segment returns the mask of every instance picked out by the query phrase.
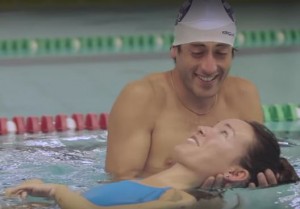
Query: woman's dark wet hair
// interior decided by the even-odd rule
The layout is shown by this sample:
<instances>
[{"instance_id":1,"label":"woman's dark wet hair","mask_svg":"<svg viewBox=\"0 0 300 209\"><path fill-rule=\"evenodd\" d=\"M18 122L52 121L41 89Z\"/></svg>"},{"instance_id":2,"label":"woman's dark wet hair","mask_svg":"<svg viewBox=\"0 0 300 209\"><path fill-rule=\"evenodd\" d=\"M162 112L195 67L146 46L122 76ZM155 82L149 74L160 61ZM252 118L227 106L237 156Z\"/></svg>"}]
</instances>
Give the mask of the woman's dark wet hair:
<instances>
[{"instance_id":1,"label":"woman's dark wet hair","mask_svg":"<svg viewBox=\"0 0 300 209\"><path fill-rule=\"evenodd\" d=\"M278 184L290 183L295 182L300 180L292 165L284 158L280 156L280 147L277 140L275 134L271 132L268 128L261 124L260 123L251 121L247 123L253 128L257 141L252 145L249 148L248 154L240 160L240 165L246 169L247 169L250 174L250 181L258 185L257 173L263 172L267 169L271 169L277 177Z\"/></svg>"}]
</instances>

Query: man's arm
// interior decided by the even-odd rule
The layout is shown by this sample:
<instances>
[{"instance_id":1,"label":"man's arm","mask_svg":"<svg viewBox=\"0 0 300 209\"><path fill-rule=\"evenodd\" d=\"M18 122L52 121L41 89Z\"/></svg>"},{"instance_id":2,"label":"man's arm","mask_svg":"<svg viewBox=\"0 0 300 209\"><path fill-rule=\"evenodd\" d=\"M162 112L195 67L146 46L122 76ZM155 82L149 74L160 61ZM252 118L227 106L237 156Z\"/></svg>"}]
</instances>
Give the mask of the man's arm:
<instances>
[{"instance_id":1,"label":"man's arm","mask_svg":"<svg viewBox=\"0 0 300 209\"><path fill-rule=\"evenodd\" d=\"M148 80L141 80L129 84L123 89L115 102L109 115L107 151L105 168L108 173L112 174L112 177L116 180L136 178L140 175L144 168L147 159L151 144L151 132L154 124L154 120L153 118L155 114L153 110L155 95L154 91Z\"/></svg>"}]
</instances>

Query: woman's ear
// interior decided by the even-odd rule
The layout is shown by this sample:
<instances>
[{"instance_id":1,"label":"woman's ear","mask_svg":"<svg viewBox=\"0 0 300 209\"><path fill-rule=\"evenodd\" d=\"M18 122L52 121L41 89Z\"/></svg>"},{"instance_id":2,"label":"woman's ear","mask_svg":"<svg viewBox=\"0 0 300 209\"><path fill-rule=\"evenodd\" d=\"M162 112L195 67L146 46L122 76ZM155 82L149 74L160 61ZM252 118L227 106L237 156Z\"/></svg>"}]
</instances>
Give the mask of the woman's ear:
<instances>
[{"instance_id":1,"label":"woman's ear","mask_svg":"<svg viewBox=\"0 0 300 209\"><path fill-rule=\"evenodd\" d=\"M239 166L229 169L227 172L224 173L224 179L229 182L232 183L240 183L244 182L248 180L250 176L249 172L245 169Z\"/></svg>"},{"instance_id":2,"label":"woman's ear","mask_svg":"<svg viewBox=\"0 0 300 209\"><path fill-rule=\"evenodd\" d=\"M177 47L172 46L170 49L170 54L171 58L175 59L176 57L177 51Z\"/></svg>"}]
</instances>

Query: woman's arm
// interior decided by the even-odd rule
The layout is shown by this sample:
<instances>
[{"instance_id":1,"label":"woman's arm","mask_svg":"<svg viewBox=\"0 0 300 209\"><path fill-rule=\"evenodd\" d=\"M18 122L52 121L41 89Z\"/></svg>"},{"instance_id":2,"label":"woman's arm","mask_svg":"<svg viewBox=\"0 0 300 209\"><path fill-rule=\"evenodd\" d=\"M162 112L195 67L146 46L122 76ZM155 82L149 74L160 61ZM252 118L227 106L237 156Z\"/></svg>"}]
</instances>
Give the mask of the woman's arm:
<instances>
[{"instance_id":1,"label":"woman's arm","mask_svg":"<svg viewBox=\"0 0 300 209\"><path fill-rule=\"evenodd\" d=\"M28 195L40 197L54 198L57 203L61 209L104 209L108 208L113 209L167 209L186 208L190 206L196 202L195 198L185 192L173 189L169 190L157 200L144 203L125 205L105 207L106 206L97 206L90 202L78 193L70 190L67 186L58 184L48 184L40 182L30 181L24 183L17 187L11 188L6 191L6 195L11 196L20 196L24 198Z\"/></svg>"}]
</instances>

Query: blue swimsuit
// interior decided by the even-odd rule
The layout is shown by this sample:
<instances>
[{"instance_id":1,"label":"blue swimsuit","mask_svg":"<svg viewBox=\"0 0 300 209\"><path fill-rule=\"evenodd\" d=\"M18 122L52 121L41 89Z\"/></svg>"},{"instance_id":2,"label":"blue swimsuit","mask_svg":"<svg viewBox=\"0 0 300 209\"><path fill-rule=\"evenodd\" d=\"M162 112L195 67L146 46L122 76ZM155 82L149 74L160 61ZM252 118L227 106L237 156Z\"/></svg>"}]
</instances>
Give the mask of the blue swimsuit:
<instances>
[{"instance_id":1,"label":"blue swimsuit","mask_svg":"<svg viewBox=\"0 0 300 209\"><path fill-rule=\"evenodd\" d=\"M100 206L112 206L116 205L135 204L156 200L160 198L160 196L170 189L170 187L154 187L141 184L139 182L128 180L124 180L126 181L122 181L111 183L100 185L92 188L83 194L85 198L94 204Z\"/></svg>"}]
</instances>

